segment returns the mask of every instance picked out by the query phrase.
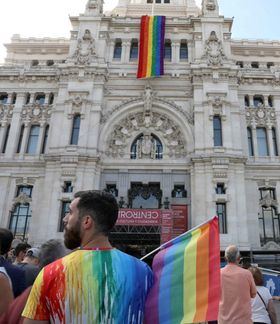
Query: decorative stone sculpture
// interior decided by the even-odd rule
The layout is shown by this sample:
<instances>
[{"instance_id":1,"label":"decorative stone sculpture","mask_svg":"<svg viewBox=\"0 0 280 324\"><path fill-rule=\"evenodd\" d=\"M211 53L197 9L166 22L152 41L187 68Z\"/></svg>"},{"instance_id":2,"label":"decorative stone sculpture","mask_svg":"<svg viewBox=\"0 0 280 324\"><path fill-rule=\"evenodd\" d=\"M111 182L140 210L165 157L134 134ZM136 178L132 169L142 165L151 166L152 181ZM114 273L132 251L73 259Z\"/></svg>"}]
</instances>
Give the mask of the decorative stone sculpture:
<instances>
[{"instance_id":1,"label":"decorative stone sculpture","mask_svg":"<svg viewBox=\"0 0 280 324\"><path fill-rule=\"evenodd\" d=\"M210 35L208 40L206 41L205 48L205 55L202 57L207 59L208 66L209 65L222 65L223 60L227 58L226 57L223 51L222 44L217 37L215 31L212 31Z\"/></svg>"},{"instance_id":2,"label":"decorative stone sculpture","mask_svg":"<svg viewBox=\"0 0 280 324\"><path fill-rule=\"evenodd\" d=\"M95 42L92 36L90 30L86 29L82 38L79 38L77 42L77 47L74 53L72 58L74 59L75 63L75 64L79 64L83 65L91 63L94 58L95 60L97 56L95 46Z\"/></svg>"}]
</instances>

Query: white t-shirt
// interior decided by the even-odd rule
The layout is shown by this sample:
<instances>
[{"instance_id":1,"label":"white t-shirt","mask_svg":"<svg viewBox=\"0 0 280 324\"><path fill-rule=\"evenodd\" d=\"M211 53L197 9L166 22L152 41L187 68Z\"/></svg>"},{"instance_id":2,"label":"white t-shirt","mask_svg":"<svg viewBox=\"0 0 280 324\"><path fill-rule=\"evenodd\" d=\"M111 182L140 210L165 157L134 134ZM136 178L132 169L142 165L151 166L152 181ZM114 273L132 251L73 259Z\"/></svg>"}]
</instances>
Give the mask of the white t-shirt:
<instances>
[{"instance_id":1,"label":"white t-shirt","mask_svg":"<svg viewBox=\"0 0 280 324\"><path fill-rule=\"evenodd\" d=\"M261 322L269 324L271 324L271 322L268 313L266 309L268 305L269 300L273 298L272 297L269 291L266 287L261 286L257 286L257 291L261 296L263 300L263 301L261 299L258 294L257 294L255 298L251 299L252 311L252 318L253 322ZM263 302L264 301L266 305L266 307Z\"/></svg>"}]
</instances>

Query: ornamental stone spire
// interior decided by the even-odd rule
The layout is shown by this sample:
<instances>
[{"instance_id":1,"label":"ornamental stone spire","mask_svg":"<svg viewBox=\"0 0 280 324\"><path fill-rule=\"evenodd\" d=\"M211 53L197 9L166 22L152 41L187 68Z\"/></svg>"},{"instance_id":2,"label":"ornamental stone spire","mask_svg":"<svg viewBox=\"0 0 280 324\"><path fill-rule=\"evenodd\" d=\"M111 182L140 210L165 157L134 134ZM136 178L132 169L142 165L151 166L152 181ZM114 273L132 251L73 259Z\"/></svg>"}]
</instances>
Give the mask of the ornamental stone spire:
<instances>
[{"instance_id":1,"label":"ornamental stone spire","mask_svg":"<svg viewBox=\"0 0 280 324\"><path fill-rule=\"evenodd\" d=\"M85 15L95 16L99 16L99 15L103 14L103 5L104 1L102 0L88 0L86 7Z\"/></svg>"},{"instance_id":2,"label":"ornamental stone spire","mask_svg":"<svg viewBox=\"0 0 280 324\"><path fill-rule=\"evenodd\" d=\"M203 16L213 17L214 16L219 16L219 10L218 1L216 0L202 0L202 12Z\"/></svg>"}]
</instances>

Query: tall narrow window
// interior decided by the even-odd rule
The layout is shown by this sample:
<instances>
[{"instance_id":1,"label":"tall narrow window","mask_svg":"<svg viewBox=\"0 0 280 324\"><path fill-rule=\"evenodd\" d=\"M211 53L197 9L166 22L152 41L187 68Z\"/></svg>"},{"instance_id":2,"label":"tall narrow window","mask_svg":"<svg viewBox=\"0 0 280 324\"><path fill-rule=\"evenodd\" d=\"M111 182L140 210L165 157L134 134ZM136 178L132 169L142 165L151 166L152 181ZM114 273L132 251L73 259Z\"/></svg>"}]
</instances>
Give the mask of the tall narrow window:
<instances>
[{"instance_id":1,"label":"tall narrow window","mask_svg":"<svg viewBox=\"0 0 280 324\"><path fill-rule=\"evenodd\" d=\"M180 44L180 60L187 60L188 58L188 45L186 40L182 40Z\"/></svg>"},{"instance_id":2,"label":"tall narrow window","mask_svg":"<svg viewBox=\"0 0 280 324\"><path fill-rule=\"evenodd\" d=\"M261 156L268 156L268 152L267 135L266 128L257 128L257 137L258 151L258 155Z\"/></svg>"},{"instance_id":3,"label":"tall narrow window","mask_svg":"<svg viewBox=\"0 0 280 324\"><path fill-rule=\"evenodd\" d=\"M254 156L253 140L252 131L250 127L247 127L247 131L248 145L248 150L249 156Z\"/></svg>"},{"instance_id":4,"label":"tall narrow window","mask_svg":"<svg viewBox=\"0 0 280 324\"><path fill-rule=\"evenodd\" d=\"M31 154L36 154L36 153L38 142L40 127L39 125L32 125L30 131L28 141L27 150L26 148L26 153Z\"/></svg>"},{"instance_id":5,"label":"tall narrow window","mask_svg":"<svg viewBox=\"0 0 280 324\"><path fill-rule=\"evenodd\" d=\"M61 208L60 216L59 227L59 232L63 232L64 228L63 218L64 218L69 211L69 207L71 202L69 201L62 201Z\"/></svg>"},{"instance_id":6,"label":"tall narrow window","mask_svg":"<svg viewBox=\"0 0 280 324\"><path fill-rule=\"evenodd\" d=\"M120 39L116 39L114 50L113 58L117 60L120 60L121 59L122 47L122 41Z\"/></svg>"},{"instance_id":7,"label":"tall narrow window","mask_svg":"<svg viewBox=\"0 0 280 324\"><path fill-rule=\"evenodd\" d=\"M245 95L244 100L245 107L249 107L250 106L250 102L249 97L248 95Z\"/></svg>"},{"instance_id":8,"label":"tall narrow window","mask_svg":"<svg viewBox=\"0 0 280 324\"><path fill-rule=\"evenodd\" d=\"M25 126L23 125L22 124L19 137L17 149L16 153L20 153L22 142L24 131Z\"/></svg>"},{"instance_id":9,"label":"tall narrow window","mask_svg":"<svg viewBox=\"0 0 280 324\"><path fill-rule=\"evenodd\" d=\"M269 95L271 96L268 96L268 103L269 107L273 107L273 96Z\"/></svg>"},{"instance_id":10,"label":"tall narrow window","mask_svg":"<svg viewBox=\"0 0 280 324\"><path fill-rule=\"evenodd\" d=\"M77 145L78 143L79 134L80 128L80 115L78 114L74 116L73 121L72 131L71 136L70 145Z\"/></svg>"},{"instance_id":11,"label":"tall narrow window","mask_svg":"<svg viewBox=\"0 0 280 324\"><path fill-rule=\"evenodd\" d=\"M274 156L278 156L278 150L277 139L276 130L273 126L272 129L272 137L273 147L274 153L273 151Z\"/></svg>"},{"instance_id":12,"label":"tall narrow window","mask_svg":"<svg viewBox=\"0 0 280 324\"><path fill-rule=\"evenodd\" d=\"M55 94L51 93L49 95L49 105L52 105L54 102L54 95Z\"/></svg>"},{"instance_id":13,"label":"tall narrow window","mask_svg":"<svg viewBox=\"0 0 280 324\"><path fill-rule=\"evenodd\" d=\"M15 238L20 238L24 240L28 234L29 224L31 217L30 199L32 196L32 191L33 187L31 186L18 186L17 189L16 193L16 197L17 197L22 194L21 198L21 202L15 205L11 213L9 228L13 233Z\"/></svg>"},{"instance_id":14,"label":"tall narrow window","mask_svg":"<svg viewBox=\"0 0 280 324\"><path fill-rule=\"evenodd\" d=\"M261 246L270 241L273 241L279 244L280 242L280 217L275 207L271 206L262 206L260 211L259 214L259 224L260 236Z\"/></svg>"},{"instance_id":15,"label":"tall narrow window","mask_svg":"<svg viewBox=\"0 0 280 324\"><path fill-rule=\"evenodd\" d=\"M25 99L25 104L29 104L30 102L31 97L30 93L27 93Z\"/></svg>"},{"instance_id":16,"label":"tall narrow window","mask_svg":"<svg viewBox=\"0 0 280 324\"><path fill-rule=\"evenodd\" d=\"M213 121L214 139L214 146L222 146L222 128L221 117L219 116L215 116L213 117Z\"/></svg>"},{"instance_id":17,"label":"tall narrow window","mask_svg":"<svg viewBox=\"0 0 280 324\"><path fill-rule=\"evenodd\" d=\"M44 134L44 138L42 147L41 154L44 154L45 153L48 139L49 127L49 125L46 125Z\"/></svg>"},{"instance_id":18,"label":"tall narrow window","mask_svg":"<svg viewBox=\"0 0 280 324\"><path fill-rule=\"evenodd\" d=\"M170 61L171 61L172 56L171 41L167 39L168 40L165 40L164 56L164 59Z\"/></svg>"},{"instance_id":19,"label":"tall narrow window","mask_svg":"<svg viewBox=\"0 0 280 324\"><path fill-rule=\"evenodd\" d=\"M219 223L219 230L221 234L226 234L227 232L227 222L226 207L226 203L216 203L216 212L218 217Z\"/></svg>"},{"instance_id":20,"label":"tall narrow window","mask_svg":"<svg viewBox=\"0 0 280 324\"><path fill-rule=\"evenodd\" d=\"M131 42L130 53L130 60L136 60L138 57L138 41L137 39L133 39Z\"/></svg>"},{"instance_id":21,"label":"tall narrow window","mask_svg":"<svg viewBox=\"0 0 280 324\"><path fill-rule=\"evenodd\" d=\"M10 130L10 125L8 125L6 129L5 137L2 149L2 153L5 153L6 151L7 144L9 136Z\"/></svg>"},{"instance_id":22,"label":"tall narrow window","mask_svg":"<svg viewBox=\"0 0 280 324\"><path fill-rule=\"evenodd\" d=\"M11 100L11 104L15 105L14 104L16 103L17 95L18 94L14 93L13 92Z\"/></svg>"}]
</instances>

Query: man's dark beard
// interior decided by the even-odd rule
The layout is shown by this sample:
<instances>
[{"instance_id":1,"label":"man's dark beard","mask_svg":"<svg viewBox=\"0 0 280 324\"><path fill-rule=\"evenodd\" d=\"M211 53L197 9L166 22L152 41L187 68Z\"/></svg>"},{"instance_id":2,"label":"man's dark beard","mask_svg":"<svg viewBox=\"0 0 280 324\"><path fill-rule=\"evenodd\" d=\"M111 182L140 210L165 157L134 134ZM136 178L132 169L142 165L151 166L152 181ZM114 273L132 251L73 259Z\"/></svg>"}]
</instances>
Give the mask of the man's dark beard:
<instances>
[{"instance_id":1,"label":"man's dark beard","mask_svg":"<svg viewBox=\"0 0 280 324\"><path fill-rule=\"evenodd\" d=\"M82 222L78 221L75 227L70 229L67 229L65 226L64 233L64 243L67 249L73 250L81 246L81 233L80 229L81 223Z\"/></svg>"}]
</instances>

